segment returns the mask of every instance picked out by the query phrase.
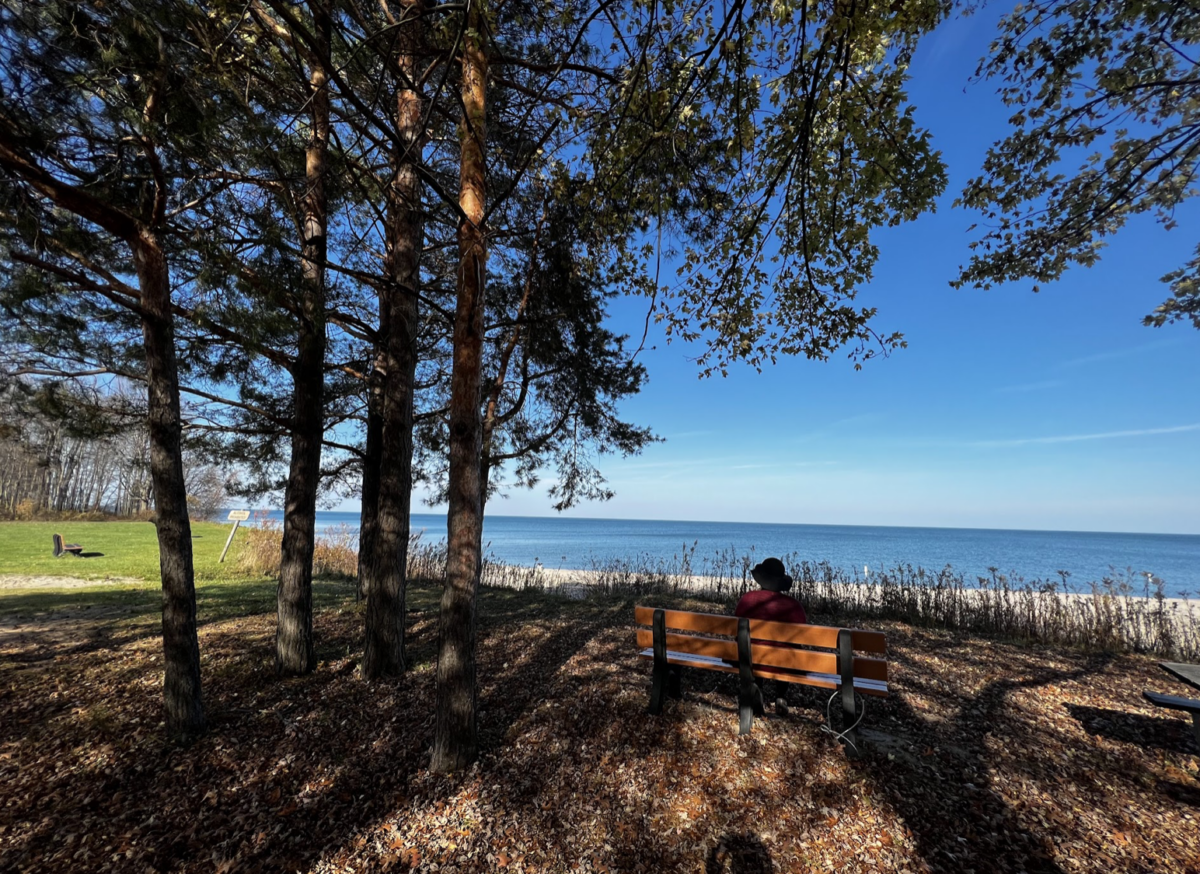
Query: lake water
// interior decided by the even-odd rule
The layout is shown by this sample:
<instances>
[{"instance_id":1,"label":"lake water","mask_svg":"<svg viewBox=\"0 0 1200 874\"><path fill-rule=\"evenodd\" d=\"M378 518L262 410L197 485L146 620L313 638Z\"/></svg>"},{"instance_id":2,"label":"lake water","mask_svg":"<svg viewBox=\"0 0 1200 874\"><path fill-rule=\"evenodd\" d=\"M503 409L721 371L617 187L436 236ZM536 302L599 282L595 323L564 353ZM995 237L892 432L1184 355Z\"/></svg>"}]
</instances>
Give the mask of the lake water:
<instances>
[{"instance_id":1,"label":"lake water","mask_svg":"<svg viewBox=\"0 0 1200 874\"><path fill-rule=\"evenodd\" d=\"M612 561L639 561L650 566L673 561L695 545L691 566L698 574L722 552L728 555L752 555L756 562L768 556L793 554L815 562L824 561L848 571L879 570L907 564L937 571L948 565L971 580L988 574L991 567L1013 579L1058 581L1058 570L1070 572L1070 584L1078 587L1114 574L1123 577L1131 571L1139 585L1148 571L1163 580L1168 596L1200 592L1200 535L1178 535L966 529L589 519L573 517L522 517L493 515L485 517L484 548L498 562L531 567L536 561L549 568L587 569ZM412 514L412 529L435 541L446 537L446 520L443 514ZM320 531L343 525L356 532L359 522L358 513L323 511L316 514ZM281 519L280 511L271 511L271 518Z\"/></svg>"}]
</instances>

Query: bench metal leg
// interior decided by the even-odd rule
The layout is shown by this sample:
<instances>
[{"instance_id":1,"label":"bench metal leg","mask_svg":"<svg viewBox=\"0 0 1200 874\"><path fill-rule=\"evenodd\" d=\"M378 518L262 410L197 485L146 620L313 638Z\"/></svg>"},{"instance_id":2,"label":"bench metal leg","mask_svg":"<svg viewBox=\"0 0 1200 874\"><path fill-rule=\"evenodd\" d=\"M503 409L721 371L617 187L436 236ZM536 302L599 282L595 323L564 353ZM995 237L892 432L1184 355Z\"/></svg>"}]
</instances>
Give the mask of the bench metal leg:
<instances>
[{"instance_id":1,"label":"bench metal leg","mask_svg":"<svg viewBox=\"0 0 1200 874\"><path fill-rule=\"evenodd\" d=\"M652 686L650 696L649 713L653 715L659 715L662 711L665 694L665 679L661 677L659 671L655 669L652 682Z\"/></svg>"},{"instance_id":2,"label":"bench metal leg","mask_svg":"<svg viewBox=\"0 0 1200 874\"><path fill-rule=\"evenodd\" d=\"M843 712L843 744L847 757L852 758L857 757L860 742L856 726L857 716L855 703L852 634L849 629L841 629L838 634L838 667L840 678L840 694Z\"/></svg>"},{"instance_id":3,"label":"bench metal leg","mask_svg":"<svg viewBox=\"0 0 1200 874\"><path fill-rule=\"evenodd\" d=\"M748 735L751 731L755 715L762 716L764 711L761 693L757 686L752 686L749 693L742 692L739 696L739 715L740 719L739 730L739 735Z\"/></svg>"},{"instance_id":4,"label":"bench metal leg","mask_svg":"<svg viewBox=\"0 0 1200 874\"><path fill-rule=\"evenodd\" d=\"M780 680L774 680L772 684L774 695L770 696L774 702L773 706L777 715L783 716L787 716L789 712L787 697L788 684Z\"/></svg>"},{"instance_id":5,"label":"bench metal leg","mask_svg":"<svg viewBox=\"0 0 1200 874\"><path fill-rule=\"evenodd\" d=\"M650 697L649 712L653 715L659 715L662 710L665 694L667 690L669 667L666 656L664 611L660 609L654 612L652 627L653 631L653 677Z\"/></svg>"}]
</instances>

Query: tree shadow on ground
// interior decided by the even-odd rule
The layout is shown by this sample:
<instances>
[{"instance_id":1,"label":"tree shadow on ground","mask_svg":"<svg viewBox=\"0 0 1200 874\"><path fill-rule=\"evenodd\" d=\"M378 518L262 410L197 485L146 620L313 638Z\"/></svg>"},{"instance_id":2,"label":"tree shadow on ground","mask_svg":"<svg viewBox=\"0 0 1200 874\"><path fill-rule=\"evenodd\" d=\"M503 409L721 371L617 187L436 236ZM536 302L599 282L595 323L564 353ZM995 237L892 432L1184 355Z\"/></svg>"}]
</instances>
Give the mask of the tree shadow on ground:
<instances>
[{"instance_id":1,"label":"tree shadow on ground","mask_svg":"<svg viewBox=\"0 0 1200 874\"><path fill-rule=\"evenodd\" d=\"M23 685L22 722L10 722L20 749L0 766L12 804L0 806L0 828L9 840L0 853L0 868L100 870L118 848L127 870L306 870L320 859L357 846L379 821L404 808L415 777L426 772L433 728L435 587L416 587L409 657L416 669L397 679L366 683L352 676L362 643L358 612L318 615L319 653L326 663L310 677L277 680L262 649L273 633L273 616L252 617L232 626L232 634L214 628L201 635L208 733L186 750L162 743L159 684L121 681L98 647L70 652L70 658ZM484 753L502 742L508 726L538 704L550 676L590 639L588 628L603 626L602 618L527 635L520 645L529 662L512 671L501 670L512 632L531 628L558 609L534 597L482 591L479 653L482 682L499 679L482 693ZM154 656L144 649L121 656L137 663L128 670L148 680L155 677ZM69 770L56 769L35 739L51 737L73 763ZM0 714L12 715L15 700L0 694ZM73 833L75 843L65 847L62 834ZM461 784L466 775L456 775L446 785Z\"/></svg>"},{"instance_id":2,"label":"tree shadow on ground","mask_svg":"<svg viewBox=\"0 0 1200 874\"><path fill-rule=\"evenodd\" d=\"M1200 809L1200 789L1177 781L1167 780L1156 781L1155 787L1158 792L1178 803Z\"/></svg>"},{"instance_id":3,"label":"tree shadow on ground","mask_svg":"<svg viewBox=\"0 0 1200 874\"><path fill-rule=\"evenodd\" d=\"M1067 703L1063 706L1088 734L1142 747L1158 749L1188 755L1200 754L1196 744L1190 717L1186 721L1168 717L1155 718L1134 713Z\"/></svg>"},{"instance_id":4,"label":"tree shadow on ground","mask_svg":"<svg viewBox=\"0 0 1200 874\"><path fill-rule=\"evenodd\" d=\"M758 836L752 833L724 835L710 851L706 860L704 874L775 874L776 870L766 847Z\"/></svg>"},{"instance_id":5,"label":"tree shadow on ground","mask_svg":"<svg viewBox=\"0 0 1200 874\"><path fill-rule=\"evenodd\" d=\"M1062 683L1102 671L1112 658L1103 654L1086 659L1078 668L1067 670L1047 669L1031 671L1027 676L991 680L974 694L964 694L954 717L933 723L913 710L903 694L892 694L879 709L887 712L881 724L897 734L883 733L875 743L876 749L850 761L853 772L872 785L904 820L914 837L919 855L935 870L1026 871L1032 874L1060 874L1063 870L1055 860L1054 829L1036 832L1022 825L1004 798L990 787L988 737L995 735L1001 743L1013 742L1028 729L1005 713L1012 693ZM951 810L952 819L930 816L931 809Z\"/></svg>"},{"instance_id":6,"label":"tree shadow on ground","mask_svg":"<svg viewBox=\"0 0 1200 874\"><path fill-rule=\"evenodd\" d=\"M914 843L897 850L909 866L923 861L932 870L1061 872L1050 855L1053 826L1037 829L988 784L991 761L998 740L1034 744L1039 727L1010 713L1013 695L1105 669L1105 660L1070 656L1063 670L1007 649L986 683L950 690L921 675L921 653L903 656L902 692L868 710L868 727L879 748L851 762L819 727L826 696L796 694L791 717L757 720L751 736L737 737L736 678L707 671L690 672L683 701L672 701L660 718L647 715L650 665L636 656L630 601L576 605L526 593L482 589L479 603L480 763L465 773L444 777L427 772L433 724L437 586L410 587L410 672L398 679L366 683L352 676L362 647L359 610L326 610L316 617L320 670L308 677L278 681L266 657L275 627L270 614L207 629L202 639L210 733L187 750L165 746L161 739L161 680L152 648L81 654L0 693L0 723L18 707L32 714L47 701L58 709L0 752L0 869L99 871L118 853L123 870L263 872L312 868L405 871L419 852L422 871L455 864L460 871L495 871L483 857L527 838L545 849L547 870L571 870L601 852L610 870L680 871L728 874L810 870L801 840L811 832L845 854L846 870L871 870L869 858L852 856L884 832L858 816L863 812L908 827ZM936 721L913 705L921 694L947 708ZM464 845L473 862L456 861L454 842ZM1190 788L1180 781L1173 790L1187 805ZM931 649L948 664L955 647ZM786 743L788 763L770 755ZM1037 813L1055 813L1041 801Z\"/></svg>"},{"instance_id":7,"label":"tree shadow on ground","mask_svg":"<svg viewBox=\"0 0 1200 874\"><path fill-rule=\"evenodd\" d=\"M161 635L161 592L157 586L147 583L137 588L103 588L104 581L95 581L95 589L53 589L4 594L0 628L21 627L20 639L10 633L3 642L6 661L32 663L67 658L105 650L113 650L144 639ZM200 582L197 586L197 626L201 629L214 623L275 612L277 584L268 580L234 580L227 583ZM352 609L352 589L342 581L317 578L313 585L314 609L318 613L331 607ZM152 615L156 621L145 621Z\"/></svg>"}]
</instances>

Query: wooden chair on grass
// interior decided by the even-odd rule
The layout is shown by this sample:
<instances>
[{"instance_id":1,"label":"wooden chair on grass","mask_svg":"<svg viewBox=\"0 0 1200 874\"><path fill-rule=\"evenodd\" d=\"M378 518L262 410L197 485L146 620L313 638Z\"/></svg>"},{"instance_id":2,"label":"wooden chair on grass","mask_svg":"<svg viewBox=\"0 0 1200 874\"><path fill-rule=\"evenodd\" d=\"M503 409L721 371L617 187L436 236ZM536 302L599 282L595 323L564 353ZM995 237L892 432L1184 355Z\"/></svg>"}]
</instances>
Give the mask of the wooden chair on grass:
<instances>
[{"instance_id":1,"label":"wooden chair on grass","mask_svg":"<svg viewBox=\"0 0 1200 874\"><path fill-rule=\"evenodd\" d=\"M62 536L57 533L53 533L53 551L54 557L59 558L66 554L72 555L76 557L80 557L84 548L79 544L70 544L64 543Z\"/></svg>"}]
</instances>

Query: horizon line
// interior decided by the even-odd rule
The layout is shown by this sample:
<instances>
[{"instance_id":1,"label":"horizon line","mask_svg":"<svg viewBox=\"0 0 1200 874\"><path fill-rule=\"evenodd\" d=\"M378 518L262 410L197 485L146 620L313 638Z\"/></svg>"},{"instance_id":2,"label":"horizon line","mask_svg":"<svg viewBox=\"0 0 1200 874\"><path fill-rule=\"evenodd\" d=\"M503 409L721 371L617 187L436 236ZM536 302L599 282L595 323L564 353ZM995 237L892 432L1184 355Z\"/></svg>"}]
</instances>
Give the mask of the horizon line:
<instances>
[{"instance_id":1,"label":"horizon line","mask_svg":"<svg viewBox=\"0 0 1200 874\"><path fill-rule=\"evenodd\" d=\"M985 531L1024 533L1126 535L1142 536L1200 537L1200 531L1125 531L1105 529L1083 529L920 525L897 525L826 522L822 523L802 522L765 522L701 519L660 519L607 516L540 515L513 513L485 513L485 522L489 518L556 520L597 521L724 525L840 528L882 528L907 530ZM445 511L427 510L419 512L411 512L409 516L436 516L445 517ZM361 511L349 510L318 510L317 513L336 513L356 516ZM264 510L282 514L282 508L271 507L267 508L249 508L253 511Z\"/></svg>"}]
</instances>

